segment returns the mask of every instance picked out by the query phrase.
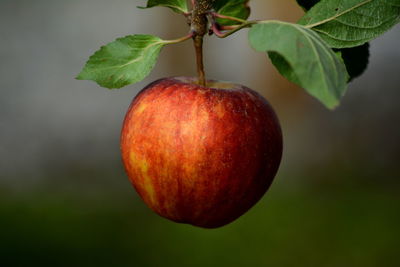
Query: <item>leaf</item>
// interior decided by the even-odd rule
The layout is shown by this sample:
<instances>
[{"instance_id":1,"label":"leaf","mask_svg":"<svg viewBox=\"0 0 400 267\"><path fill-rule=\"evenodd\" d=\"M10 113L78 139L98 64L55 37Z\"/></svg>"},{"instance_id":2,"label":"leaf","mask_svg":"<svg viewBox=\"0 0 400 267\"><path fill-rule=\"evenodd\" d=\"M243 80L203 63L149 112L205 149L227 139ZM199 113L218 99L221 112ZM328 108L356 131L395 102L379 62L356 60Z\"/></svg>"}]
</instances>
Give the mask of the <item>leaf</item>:
<instances>
[{"instance_id":1,"label":"leaf","mask_svg":"<svg viewBox=\"0 0 400 267\"><path fill-rule=\"evenodd\" d=\"M334 51L339 52L339 55L343 60L346 66L347 71L350 77L349 80L350 81L359 76L366 70L368 66L370 53L369 52L369 43L366 43L360 46L349 48L337 49ZM298 4L304 8L307 11L321 0L297 0Z\"/></svg>"},{"instance_id":2,"label":"leaf","mask_svg":"<svg viewBox=\"0 0 400 267\"><path fill-rule=\"evenodd\" d=\"M167 7L173 10L174 12L179 13L188 13L188 8L187 1L185 0L148 0L146 7L138 7L143 9L147 8L151 8L157 6L162 6Z\"/></svg>"},{"instance_id":3,"label":"leaf","mask_svg":"<svg viewBox=\"0 0 400 267\"><path fill-rule=\"evenodd\" d=\"M105 87L110 89L115 88L120 88L130 84L138 82L145 78L150 73L154 66L161 49L169 41L165 41L155 36L149 35L133 35L117 39L117 40L104 46L92 55L81 72L77 77L78 80L91 80L97 82L100 86Z\"/></svg>"},{"instance_id":4,"label":"leaf","mask_svg":"<svg viewBox=\"0 0 400 267\"><path fill-rule=\"evenodd\" d=\"M314 30L333 48L345 48L358 46L376 38L388 30L400 21L400 0L322 0L308 11L305 15L298 23Z\"/></svg>"},{"instance_id":5,"label":"leaf","mask_svg":"<svg viewBox=\"0 0 400 267\"><path fill-rule=\"evenodd\" d=\"M316 4L321 0L297 0L297 2L303 9L307 11L312 8L315 4Z\"/></svg>"},{"instance_id":6,"label":"leaf","mask_svg":"<svg viewBox=\"0 0 400 267\"><path fill-rule=\"evenodd\" d=\"M300 25L275 21L269 21L252 27L249 33L249 40L254 49L258 51L267 52L278 71L289 80L297 84L306 90L310 94L318 99L326 106L331 109L337 106L341 97L344 95L347 85L346 83L348 76L346 69L342 61L337 57L333 51L315 32Z\"/></svg>"},{"instance_id":7,"label":"leaf","mask_svg":"<svg viewBox=\"0 0 400 267\"><path fill-rule=\"evenodd\" d=\"M213 2L213 7L216 12L216 13L227 16L238 18L244 20L245 20L249 17L250 13L250 8L248 5L249 0L217 0ZM225 19L217 19L218 24L227 26L232 25L238 24L238 22L233 21Z\"/></svg>"}]
</instances>

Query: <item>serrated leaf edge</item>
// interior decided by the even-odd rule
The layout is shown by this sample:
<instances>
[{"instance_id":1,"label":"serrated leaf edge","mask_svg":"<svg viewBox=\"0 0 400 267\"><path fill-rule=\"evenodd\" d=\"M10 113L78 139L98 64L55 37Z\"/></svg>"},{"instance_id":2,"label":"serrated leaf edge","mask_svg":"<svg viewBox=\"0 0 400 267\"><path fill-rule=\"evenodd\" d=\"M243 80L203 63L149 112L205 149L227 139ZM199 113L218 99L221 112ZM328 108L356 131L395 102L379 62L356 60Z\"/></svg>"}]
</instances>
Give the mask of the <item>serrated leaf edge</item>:
<instances>
[{"instance_id":1,"label":"serrated leaf edge","mask_svg":"<svg viewBox=\"0 0 400 267\"><path fill-rule=\"evenodd\" d=\"M91 60L96 57L98 53L99 53L111 43L119 41L129 37L136 36L134 35L129 35L122 37L118 38L112 42L109 43L100 47L95 53L90 56L82 70L76 77L75 79L80 80L89 80L94 81L101 86L110 89L118 89L123 87L127 85L124 85L120 87L111 87L99 84L95 79L88 79L81 77L84 72L90 73L94 73L95 71L102 70L121 68L125 67L138 61L144 58L143 57L143 56L148 49L156 45L162 44L165 45L171 43L171 41L165 40L160 39L159 37L153 36L154 37L160 40L156 42L151 44L145 48L143 52L139 57L132 60L127 63L120 65L103 68L96 68L96 70L92 70L92 71L85 70ZM151 68L155 66L150 67ZM161 46L160 49L162 48Z\"/></svg>"}]
</instances>

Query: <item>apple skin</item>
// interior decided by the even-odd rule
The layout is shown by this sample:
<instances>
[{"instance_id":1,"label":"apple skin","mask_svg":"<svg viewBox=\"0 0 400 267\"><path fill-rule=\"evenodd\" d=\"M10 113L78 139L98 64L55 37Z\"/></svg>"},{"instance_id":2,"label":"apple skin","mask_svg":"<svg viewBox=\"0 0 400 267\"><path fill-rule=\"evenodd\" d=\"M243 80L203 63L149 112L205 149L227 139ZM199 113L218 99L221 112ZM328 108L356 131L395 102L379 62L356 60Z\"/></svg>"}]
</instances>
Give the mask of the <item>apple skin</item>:
<instances>
[{"instance_id":1,"label":"apple skin","mask_svg":"<svg viewBox=\"0 0 400 267\"><path fill-rule=\"evenodd\" d=\"M278 120L272 108L264 98L254 91L244 86L208 80L207 87L197 85L194 78L184 77L175 77L158 80L145 87L133 100L125 117L121 137L122 160L130 180L138 193L147 205L158 214L173 221L205 228L215 228L223 226L235 220L257 203L270 186L280 164L282 153L282 134Z\"/></svg>"}]
</instances>

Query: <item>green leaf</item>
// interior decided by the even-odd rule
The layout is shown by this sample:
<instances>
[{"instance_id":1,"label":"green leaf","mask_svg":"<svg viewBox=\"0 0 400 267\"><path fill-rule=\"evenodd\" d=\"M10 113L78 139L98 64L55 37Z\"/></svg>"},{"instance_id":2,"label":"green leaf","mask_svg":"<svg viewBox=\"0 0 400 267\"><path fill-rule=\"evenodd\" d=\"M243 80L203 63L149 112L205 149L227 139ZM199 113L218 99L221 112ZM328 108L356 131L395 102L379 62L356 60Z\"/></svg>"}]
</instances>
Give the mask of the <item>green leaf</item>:
<instances>
[{"instance_id":1,"label":"green leaf","mask_svg":"<svg viewBox=\"0 0 400 267\"><path fill-rule=\"evenodd\" d=\"M340 99L346 91L348 74L342 61L324 41L315 32L300 25L276 21L269 21L252 27L249 33L249 40L254 49L258 51L267 52L275 66L281 74L291 81L299 85L329 108L335 108L339 103Z\"/></svg>"},{"instance_id":2,"label":"green leaf","mask_svg":"<svg viewBox=\"0 0 400 267\"><path fill-rule=\"evenodd\" d=\"M339 55L343 60L346 66L347 71L350 77L349 80L350 81L359 76L366 70L368 66L370 53L369 52L369 43L366 43L360 46L350 48L336 49L335 51L339 52ZM298 4L303 7L303 9L307 11L317 4L321 0L297 0Z\"/></svg>"},{"instance_id":3,"label":"green leaf","mask_svg":"<svg viewBox=\"0 0 400 267\"><path fill-rule=\"evenodd\" d=\"M91 80L97 82L100 86L105 87L110 89L115 88L120 88L130 84L138 82L145 78L150 73L154 66L161 49L169 41L165 41L155 36L149 35L133 35L117 39L117 40L104 46L93 55L90 58L81 72L77 77L78 80Z\"/></svg>"},{"instance_id":4,"label":"green leaf","mask_svg":"<svg viewBox=\"0 0 400 267\"><path fill-rule=\"evenodd\" d=\"M188 9L187 2L186 0L148 0L146 7L138 7L141 8L151 8L157 6L162 6L167 7L173 10L174 12L179 13L188 13Z\"/></svg>"},{"instance_id":5,"label":"green leaf","mask_svg":"<svg viewBox=\"0 0 400 267\"><path fill-rule=\"evenodd\" d=\"M249 17L250 13L250 8L248 5L249 0L217 0L213 2L213 7L216 13L227 16L238 18L244 20L245 20ZM240 24L237 22L225 19L217 19L218 24L226 26Z\"/></svg>"},{"instance_id":6,"label":"green leaf","mask_svg":"<svg viewBox=\"0 0 400 267\"><path fill-rule=\"evenodd\" d=\"M345 48L358 46L376 38L388 30L400 21L400 0L322 0L309 10L305 15L298 23L314 30L333 48Z\"/></svg>"}]
</instances>

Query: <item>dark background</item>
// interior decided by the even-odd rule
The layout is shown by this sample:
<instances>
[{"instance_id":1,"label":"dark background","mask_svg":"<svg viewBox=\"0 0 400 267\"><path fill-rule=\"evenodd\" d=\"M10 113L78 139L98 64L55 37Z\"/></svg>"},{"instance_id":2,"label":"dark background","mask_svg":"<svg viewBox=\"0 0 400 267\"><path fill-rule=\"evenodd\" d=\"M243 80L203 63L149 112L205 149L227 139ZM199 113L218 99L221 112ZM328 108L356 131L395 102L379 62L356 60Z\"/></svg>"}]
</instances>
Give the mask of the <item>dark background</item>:
<instances>
[{"instance_id":1,"label":"dark background","mask_svg":"<svg viewBox=\"0 0 400 267\"><path fill-rule=\"evenodd\" d=\"M262 200L252 210L232 224L216 230L206 230L170 222L155 215L143 204L129 183L121 165L119 150L119 137L122 120L131 100L140 89L153 80L166 76L195 74L194 55L190 42L165 48L155 69L144 81L117 91L106 90L91 82L73 80L87 58L102 45L118 37L134 33L149 33L169 40L186 34L187 30L184 19L165 9L139 10L135 8L146 1L118 0L114 1L98 0L0 0L0 266L328 266L399 266L400 208L400 104L400 30L398 26L371 44L371 56L368 72L352 83L340 107L332 112L278 75L265 56L252 51L247 42L246 30L225 40L210 38L206 41L206 63L208 77L245 84L267 97L280 118L284 134L285 146L282 164L273 186ZM303 13L294 1L270 1L252 0L253 18L278 19L296 21Z\"/></svg>"}]
</instances>

